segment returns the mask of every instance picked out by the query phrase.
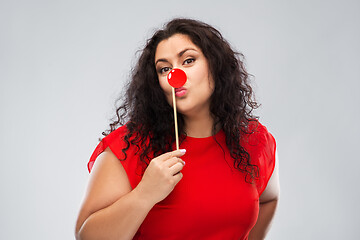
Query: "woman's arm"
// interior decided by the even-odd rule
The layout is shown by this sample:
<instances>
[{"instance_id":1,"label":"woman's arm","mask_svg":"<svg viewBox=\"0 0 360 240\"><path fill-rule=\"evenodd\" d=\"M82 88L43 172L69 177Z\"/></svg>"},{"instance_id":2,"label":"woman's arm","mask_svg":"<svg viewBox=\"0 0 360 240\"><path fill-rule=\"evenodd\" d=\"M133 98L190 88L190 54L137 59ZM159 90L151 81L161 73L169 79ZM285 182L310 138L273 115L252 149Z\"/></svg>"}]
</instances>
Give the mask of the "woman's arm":
<instances>
[{"instance_id":1,"label":"woman's arm","mask_svg":"<svg viewBox=\"0 0 360 240\"><path fill-rule=\"evenodd\" d=\"M176 151L164 154L152 160L144 174L142 179L136 188L132 190L125 170L120 162L108 147L96 160L90 175L90 179L87 191L79 213L76 225L75 235L77 239L87 240L96 239L132 239L148 213L155 204L165 198L172 190L182 177L182 173L176 174L183 168L183 162L178 158L184 154L179 151Z\"/></svg>"},{"instance_id":2,"label":"woman's arm","mask_svg":"<svg viewBox=\"0 0 360 240\"><path fill-rule=\"evenodd\" d=\"M275 214L279 198L280 192L279 176L279 172L278 168L279 168L277 152L275 154L275 168L266 188L260 197L259 202L260 200L260 206L258 219L255 225L251 231L249 235L249 240L260 240L265 239L266 235L270 229L272 220Z\"/></svg>"}]
</instances>

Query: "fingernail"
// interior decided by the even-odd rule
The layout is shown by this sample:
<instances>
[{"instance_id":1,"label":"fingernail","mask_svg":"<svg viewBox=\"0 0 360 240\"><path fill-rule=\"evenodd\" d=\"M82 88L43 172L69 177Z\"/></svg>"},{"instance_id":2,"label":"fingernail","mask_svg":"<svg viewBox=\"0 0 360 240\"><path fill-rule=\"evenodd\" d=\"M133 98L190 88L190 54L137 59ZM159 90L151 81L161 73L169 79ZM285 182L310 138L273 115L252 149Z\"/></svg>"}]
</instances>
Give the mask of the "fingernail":
<instances>
[{"instance_id":1,"label":"fingernail","mask_svg":"<svg viewBox=\"0 0 360 240\"><path fill-rule=\"evenodd\" d=\"M180 149L181 154L182 153L186 153L186 149Z\"/></svg>"},{"instance_id":2,"label":"fingernail","mask_svg":"<svg viewBox=\"0 0 360 240\"><path fill-rule=\"evenodd\" d=\"M182 161L183 165L185 165L185 161Z\"/></svg>"}]
</instances>

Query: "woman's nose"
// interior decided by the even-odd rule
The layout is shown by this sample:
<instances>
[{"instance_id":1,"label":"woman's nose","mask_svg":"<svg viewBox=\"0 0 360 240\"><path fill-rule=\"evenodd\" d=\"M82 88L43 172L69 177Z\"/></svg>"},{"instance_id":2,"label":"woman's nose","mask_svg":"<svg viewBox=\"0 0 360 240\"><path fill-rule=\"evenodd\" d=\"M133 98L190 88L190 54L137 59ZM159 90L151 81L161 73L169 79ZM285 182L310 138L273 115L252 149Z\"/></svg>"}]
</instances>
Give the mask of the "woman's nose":
<instances>
[{"instance_id":1,"label":"woman's nose","mask_svg":"<svg viewBox=\"0 0 360 240\"><path fill-rule=\"evenodd\" d=\"M185 84L187 80L187 76L185 72L182 69L178 68L174 68L168 73L167 78L167 79L169 83L172 87L177 88L181 87Z\"/></svg>"}]
</instances>

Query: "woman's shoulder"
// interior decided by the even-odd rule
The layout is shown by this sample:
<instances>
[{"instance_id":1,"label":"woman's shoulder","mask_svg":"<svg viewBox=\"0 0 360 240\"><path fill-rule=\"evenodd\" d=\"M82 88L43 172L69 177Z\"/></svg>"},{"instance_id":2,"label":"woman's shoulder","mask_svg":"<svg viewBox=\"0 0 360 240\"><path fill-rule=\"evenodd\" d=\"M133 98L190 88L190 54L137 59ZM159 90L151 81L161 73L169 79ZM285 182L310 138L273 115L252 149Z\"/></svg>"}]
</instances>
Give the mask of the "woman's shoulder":
<instances>
[{"instance_id":1,"label":"woman's shoulder","mask_svg":"<svg viewBox=\"0 0 360 240\"><path fill-rule=\"evenodd\" d=\"M138 152L139 148L135 145L131 144L131 140L132 136L124 138L128 135L129 131L126 125L123 125L110 133L101 140L96 147L89 160L88 165L88 171L91 172L93 166L96 160L100 154L107 151L111 151L121 163L124 168L126 172L131 185L133 188L139 183L141 174L142 174L143 166L140 162Z\"/></svg>"},{"instance_id":2,"label":"woman's shoulder","mask_svg":"<svg viewBox=\"0 0 360 240\"><path fill-rule=\"evenodd\" d=\"M268 130L266 126L262 124L259 120L255 119L252 120L251 119L247 127L246 132L243 136L242 141L243 139L243 144L247 144L251 146L261 146L265 145L270 142L275 142L275 138L273 136Z\"/></svg>"},{"instance_id":3,"label":"woman's shoulder","mask_svg":"<svg viewBox=\"0 0 360 240\"><path fill-rule=\"evenodd\" d=\"M92 154L88 163L88 168L89 172L90 172L95 161L98 156L108 148L112 151L112 152L118 159L122 159L124 158L124 154L122 150L123 149L127 147L126 141L124 141L124 137L125 137L128 131L126 125L123 125L111 132L103 138L101 140L96 147Z\"/></svg>"},{"instance_id":4,"label":"woman's shoulder","mask_svg":"<svg viewBox=\"0 0 360 240\"><path fill-rule=\"evenodd\" d=\"M276 142L274 136L270 133L265 125L264 125L257 120L253 121L249 125L249 130L251 130L245 139L244 146L250 154L252 163L259 167L259 178L257 182L259 194L261 195L265 188L274 170L275 164Z\"/></svg>"},{"instance_id":5,"label":"woman's shoulder","mask_svg":"<svg viewBox=\"0 0 360 240\"><path fill-rule=\"evenodd\" d=\"M111 132L102 139L102 141L113 141L120 138L122 139L127 134L128 130L126 125L122 125L124 126L121 126Z\"/></svg>"}]
</instances>

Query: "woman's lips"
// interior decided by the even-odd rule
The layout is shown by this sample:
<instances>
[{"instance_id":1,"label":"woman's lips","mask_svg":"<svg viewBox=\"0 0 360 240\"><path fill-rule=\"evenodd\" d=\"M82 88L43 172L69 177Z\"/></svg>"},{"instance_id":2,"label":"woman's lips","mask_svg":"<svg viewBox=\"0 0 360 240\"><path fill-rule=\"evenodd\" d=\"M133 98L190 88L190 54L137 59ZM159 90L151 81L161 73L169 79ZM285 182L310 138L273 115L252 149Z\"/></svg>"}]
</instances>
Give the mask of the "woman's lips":
<instances>
[{"instance_id":1,"label":"woman's lips","mask_svg":"<svg viewBox=\"0 0 360 240\"><path fill-rule=\"evenodd\" d=\"M175 96L177 97L181 97L185 95L187 91L187 89L183 87L179 87L181 88L176 88L175 91Z\"/></svg>"}]
</instances>

